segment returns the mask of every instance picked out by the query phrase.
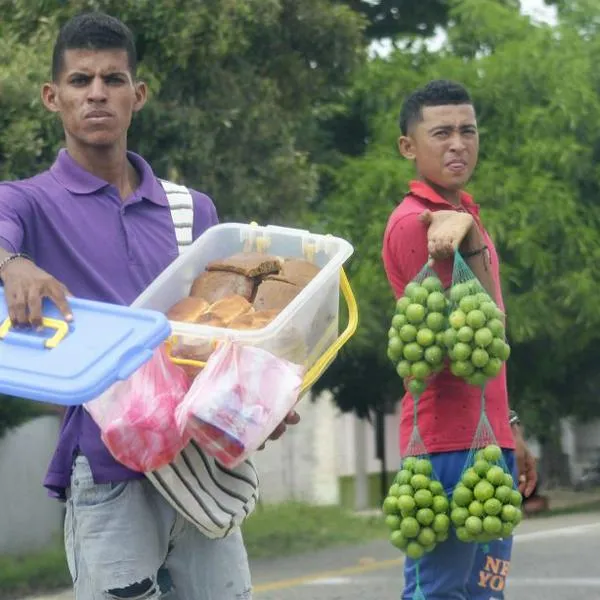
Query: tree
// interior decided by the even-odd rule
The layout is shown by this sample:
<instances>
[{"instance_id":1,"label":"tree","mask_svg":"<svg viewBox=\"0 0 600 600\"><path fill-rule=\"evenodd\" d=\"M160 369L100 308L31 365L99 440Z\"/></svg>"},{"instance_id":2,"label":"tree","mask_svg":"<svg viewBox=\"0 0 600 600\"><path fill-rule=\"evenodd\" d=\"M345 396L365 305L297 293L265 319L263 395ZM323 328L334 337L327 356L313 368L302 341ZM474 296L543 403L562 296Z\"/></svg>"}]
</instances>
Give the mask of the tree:
<instances>
[{"instance_id":1,"label":"tree","mask_svg":"<svg viewBox=\"0 0 600 600\"><path fill-rule=\"evenodd\" d=\"M596 274L600 243L597 233L600 217L597 162L600 145L600 82L596 67L600 46L595 30L600 17L600 6L593 2L572 2L557 29L536 25L513 9L489 0L462 0L453 7L447 45L436 55L421 49L413 53L394 51L389 57L369 62L356 85L354 95L368 110L369 147L364 156L348 158L334 176L334 189L319 208L327 229L345 236L355 243L356 257L349 269L362 311L361 330L335 365L339 379L352 378L358 363L373 365L373 371L363 389L333 386L340 405L364 413L393 389L394 368L385 361L386 334L393 304L379 256L385 221L394 203L401 199L412 168L398 157L395 148L398 106L407 91L433 78L446 77L464 82L473 94L480 121L481 159L471 190L481 204L483 216L495 240L503 262L503 278L513 356L509 364L510 401L523 412L529 432L545 435L554 431L559 417L569 415L584 417L600 414L600 403L588 387L596 378L596 363L600 347L598 299L600 283Z\"/></svg>"}]
</instances>

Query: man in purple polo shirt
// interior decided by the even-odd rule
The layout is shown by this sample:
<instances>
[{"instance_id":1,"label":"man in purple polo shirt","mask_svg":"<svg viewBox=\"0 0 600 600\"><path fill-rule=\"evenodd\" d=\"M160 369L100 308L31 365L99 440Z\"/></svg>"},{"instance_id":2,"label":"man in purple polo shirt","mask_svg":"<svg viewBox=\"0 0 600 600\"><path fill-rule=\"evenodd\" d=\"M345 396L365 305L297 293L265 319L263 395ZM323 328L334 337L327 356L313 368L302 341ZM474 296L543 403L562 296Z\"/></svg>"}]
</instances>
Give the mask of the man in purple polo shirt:
<instances>
[{"instance_id":1,"label":"man in purple polo shirt","mask_svg":"<svg viewBox=\"0 0 600 600\"><path fill-rule=\"evenodd\" d=\"M67 295L129 305L178 254L175 232L166 195L150 166L139 156L127 150L127 133L133 114L143 108L147 93L145 84L136 79L136 54L132 33L121 21L98 12L77 16L62 27L53 50L52 81L42 87L43 104L61 118L67 143L50 169L26 180L0 183L0 277L5 289L9 314L15 326L40 326L42 297L50 298L69 321L71 317ZM167 564L178 600L238 600L251 598L251 583L245 548L239 531L221 540L210 540L181 518L143 476L116 462L101 441L98 428L82 407L68 408L45 482L50 494L66 501L65 548L78 600L113 598L160 599L157 572ZM207 195L191 190L194 206L193 238L218 222L214 204ZM276 440L286 428L283 423L271 437ZM294 424L299 418L292 413L286 422Z\"/></svg>"}]
</instances>

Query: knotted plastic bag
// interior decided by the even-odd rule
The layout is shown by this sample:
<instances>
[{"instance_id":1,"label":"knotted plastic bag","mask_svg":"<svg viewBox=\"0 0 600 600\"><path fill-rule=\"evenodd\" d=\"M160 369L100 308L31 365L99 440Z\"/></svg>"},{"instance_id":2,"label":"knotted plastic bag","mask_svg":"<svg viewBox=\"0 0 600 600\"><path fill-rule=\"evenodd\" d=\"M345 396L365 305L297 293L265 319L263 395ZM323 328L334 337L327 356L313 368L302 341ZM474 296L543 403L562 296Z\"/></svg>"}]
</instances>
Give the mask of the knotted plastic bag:
<instances>
[{"instance_id":1,"label":"knotted plastic bag","mask_svg":"<svg viewBox=\"0 0 600 600\"><path fill-rule=\"evenodd\" d=\"M185 397L190 385L189 380L184 371L169 361L163 347L158 347L151 358L128 379L115 384L101 396L84 405L100 429L102 440L115 459L130 469L141 472L153 471L164 466L173 460L189 442L189 434L179 431L175 419L175 410Z\"/></svg>"},{"instance_id":2,"label":"knotted plastic bag","mask_svg":"<svg viewBox=\"0 0 600 600\"><path fill-rule=\"evenodd\" d=\"M186 397L176 411L177 426L182 435L190 435L206 453L212 456L227 468L234 468L260 447L297 402L305 368L277 357L262 349L227 341L220 344L207 361L206 366L195 379Z\"/></svg>"}]
</instances>

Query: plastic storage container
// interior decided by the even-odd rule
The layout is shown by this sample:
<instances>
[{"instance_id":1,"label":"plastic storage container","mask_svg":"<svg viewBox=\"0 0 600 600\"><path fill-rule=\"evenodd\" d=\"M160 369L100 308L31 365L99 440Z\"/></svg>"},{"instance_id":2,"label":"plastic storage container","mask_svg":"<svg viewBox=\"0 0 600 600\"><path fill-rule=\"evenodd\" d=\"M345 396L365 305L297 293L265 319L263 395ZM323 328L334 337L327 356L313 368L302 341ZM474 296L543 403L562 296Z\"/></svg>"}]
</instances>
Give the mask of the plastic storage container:
<instances>
[{"instance_id":1,"label":"plastic storage container","mask_svg":"<svg viewBox=\"0 0 600 600\"><path fill-rule=\"evenodd\" d=\"M305 366L307 370L303 390L312 385L334 358L341 347L355 332L358 321L356 302L342 268L343 264L354 253L351 244L341 238L316 234L303 230L273 226L260 226L253 224L226 223L211 227L177 259L135 300L131 307L150 309L166 313L171 306L189 294L193 280L202 273L209 262L240 252L264 252L272 255L306 259L320 267L320 271L274 320L262 329L241 331L216 327L177 322L171 322L173 344L181 343L187 346L209 344L225 339L262 348L277 356ZM339 310L340 288L348 304L349 324L339 336ZM201 367L204 363L172 357L173 362Z\"/></svg>"},{"instance_id":2,"label":"plastic storage container","mask_svg":"<svg viewBox=\"0 0 600 600\"><path fill-rule=\"evenodd\" d=\"M170 336L170 323L164 315L156 311L136 310L111 304L73 298L69 300L74 318L73 323L67 323L52 302L45 300L43 304L43 330L39 332L31 329L14 329L10 321L2 288L0 288L0 393L37 401L65 405L78 405L97 397L114 383L127 378L153 356L154 349L163 343Z\"/></svg>"}]
</instances>

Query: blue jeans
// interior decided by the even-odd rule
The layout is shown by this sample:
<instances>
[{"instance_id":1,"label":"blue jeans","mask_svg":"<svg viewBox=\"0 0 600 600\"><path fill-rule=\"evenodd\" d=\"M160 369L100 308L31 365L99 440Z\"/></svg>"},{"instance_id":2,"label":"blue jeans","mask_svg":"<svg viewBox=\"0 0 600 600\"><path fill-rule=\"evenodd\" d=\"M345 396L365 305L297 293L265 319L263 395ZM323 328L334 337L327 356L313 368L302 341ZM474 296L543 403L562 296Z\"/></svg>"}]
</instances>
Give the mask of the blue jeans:
<instances>
[{"instance_id":1,"label":"blue jeans","mask_svg":"<svg viewBox=\"0 0 600 600\"><path fill-rule=\"evenodd\" d=\"M77 600L105 600L109 599L156 600L161 598L166 566L173 590L164 597L175 600L251 600L251 581L246 551L239 529L223 539L209 539L176 512L146 479L117 483L95 484L86 457L78 456L75 460L67 502L65 521L65 549Z\"/></svg>"},{"instance_id":2,"label":"blue jeans","mask_svg":"<svg viewBox=\"0 0 600 600\"><path fill-rule=\"evenodd\" d=\"M425 555L418 563L410 559L406 559L404 568L405 588L402 596L402 600L412 600L416 589L418 567L421 590L427 600L503 600L507 574L509 569L513 542L512 538L494 541L485 547L485 553L482 545L462 542L456 538L452 527L447 541L437 546L434 551ZM437 453L430 457L435 471L449 497L460 477L469 453L461 452ZM516 476L514 451L504 450L504 458L508 467Z\"/></svg>"}]
</instances>

